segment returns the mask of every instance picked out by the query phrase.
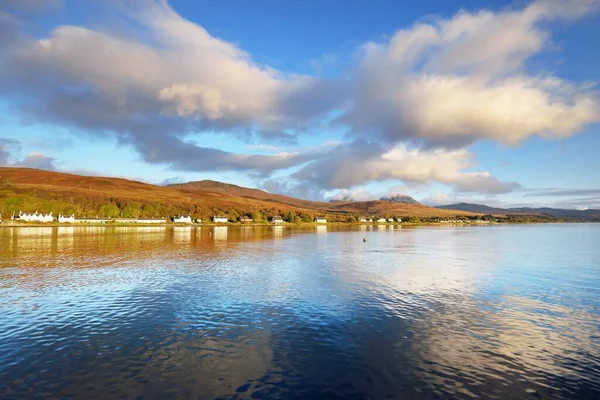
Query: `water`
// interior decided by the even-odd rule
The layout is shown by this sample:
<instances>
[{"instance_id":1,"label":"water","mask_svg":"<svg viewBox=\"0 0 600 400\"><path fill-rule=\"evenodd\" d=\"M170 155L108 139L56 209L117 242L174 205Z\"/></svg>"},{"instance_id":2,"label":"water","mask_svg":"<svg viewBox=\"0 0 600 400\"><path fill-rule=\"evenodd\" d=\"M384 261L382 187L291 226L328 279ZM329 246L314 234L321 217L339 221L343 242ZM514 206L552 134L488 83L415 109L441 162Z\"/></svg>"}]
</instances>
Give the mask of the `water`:
<instances>
[{"instance_id":1,"label":"water","mask_svg":"<svg viewBox=\"0 0 600 400\"><path fill-rule=\"evenodd\" d=\"M282 227L124 228L63 227L57 228L0 228L0 398L293 398L600 398L600 224L557 225L418 228L381 227L348 229L325 227L303 229Z\"/></svg>"}]
</instances>

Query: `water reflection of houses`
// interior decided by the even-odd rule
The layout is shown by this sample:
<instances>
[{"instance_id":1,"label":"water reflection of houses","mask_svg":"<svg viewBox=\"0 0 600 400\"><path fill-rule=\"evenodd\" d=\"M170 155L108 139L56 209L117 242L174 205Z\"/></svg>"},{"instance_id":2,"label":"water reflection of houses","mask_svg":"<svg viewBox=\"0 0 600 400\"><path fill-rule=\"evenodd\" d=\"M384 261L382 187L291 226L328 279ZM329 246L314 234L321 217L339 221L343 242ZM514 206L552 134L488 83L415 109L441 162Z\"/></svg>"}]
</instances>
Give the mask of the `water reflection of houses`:
<instances>
[{"instance_id":1,"label":"water reflection of houses","mask_svg":"<svg viewBox=\"0 0 600 400\"><path fill-rule=\"evenodd\" d=\"M174 241L180 244L190 243L192 238L193 228L191 227L174 227L173 230L173 235Z\"/></svg>"},{"instance_id":2,"label":"water reflection of houses","mask_svg":"<svg viewBox=\"0 0 600 400\"><path fill-rule=\"evenodd\" d=\"M319 234L326 234L327 232L327 226L316 226L316 233Z\"/></svg>"},{"instance_id":3,"label":"water reflection of houses","mask_svg":"<svg viewBox=\"0 0 600 400\"><path fill-rule=\"evenodd\" d=\"M213 230L213 238L215 242L220 241L227 241L228 232L228 228L226 227L214 227Z\"/></svg>"},{"instance_id":4,"label":"water reflection of houses","mask_svg":"<svg viewBox=\"0 0 600 400\"><path fill-rule=\"evenodd\" d=\"M56 229L57 235L57 250L62 253L72 250L74 245L74 236L75 228L71 226L67 226L65 227L59 227Z\"/></svg>"},{"instance_id":5,"label":"water reflection of houses","mask_svg":"<svg viewBox=\"0 0 600 400\"><path fill-rule=\"evenodd\" d=\"M278 225L272 227L273 231L273 237L277 239L281 239L283 236L284 227L280 225Z\"/></svg>"},{"instance_id":6,"label":"water reflection of houses","mask_svg":"<svg viewBox=\"0 0 600 400\"><path fill-rule=\"evenodd\" d=\"M51 252L53 245L53 227L19 227L17 228L9 228L11 239L11 246L14 251L18 251L24 253L35 253L37 258Z\"/></svg>"},{"instance_id":7,"label":"water reflection of houses","mask_svg":"<svg viewBox=\"0 0 600 400\"><path fill-rule=\"evenodd\" d=\"M243 226L241 227L240 228L240 232L242 239L246 240L252 238L253 234L253 227L251 226Z\"/></svg>"}]
</instances>

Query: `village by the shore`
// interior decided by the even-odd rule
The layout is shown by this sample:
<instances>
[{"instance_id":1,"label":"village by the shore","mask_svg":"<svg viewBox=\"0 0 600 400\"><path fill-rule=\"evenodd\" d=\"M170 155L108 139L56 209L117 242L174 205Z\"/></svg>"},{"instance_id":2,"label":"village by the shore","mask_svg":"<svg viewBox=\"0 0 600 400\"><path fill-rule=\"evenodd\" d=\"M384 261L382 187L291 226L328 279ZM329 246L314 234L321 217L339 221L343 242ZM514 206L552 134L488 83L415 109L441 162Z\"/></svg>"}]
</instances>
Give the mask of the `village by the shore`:
<instances>
[{"instance_id":1,"label":"village by the shore","mask_svg":"<svg viewBox=\"0 0 600 400\"><path fill-rule=\"evenodd\" d=\"M162 218L113 218L91 217L79 217L74 214L68 215L33 212L21 212L13 214L10 219L0 220L0 224L7 226L32 225L52 225L56 224L61 225L67 224L74 225L107 225L111 224L124 225L166 225L170 224L191 225L213 225L246 224L264 225L269 224L275 225L292 224L278 215L272 216L264 221L254 221L250 216L241 216L233 220L224 215L215 215L206 221L198 218L194 219L191 215L180 214ZM445 219L437 218L430 221L419 221L409 218L392 217L388 218L378 217L357 217L354 221L342 222L344 224L352 223L357 224L407 224L422 223L455 224L486 224L501 222L496 218L490 218L477 219L456 217L451 219ZM310 224L328 224L332 223L325 217L316 217Z\"/></svg>"}]
</instances>

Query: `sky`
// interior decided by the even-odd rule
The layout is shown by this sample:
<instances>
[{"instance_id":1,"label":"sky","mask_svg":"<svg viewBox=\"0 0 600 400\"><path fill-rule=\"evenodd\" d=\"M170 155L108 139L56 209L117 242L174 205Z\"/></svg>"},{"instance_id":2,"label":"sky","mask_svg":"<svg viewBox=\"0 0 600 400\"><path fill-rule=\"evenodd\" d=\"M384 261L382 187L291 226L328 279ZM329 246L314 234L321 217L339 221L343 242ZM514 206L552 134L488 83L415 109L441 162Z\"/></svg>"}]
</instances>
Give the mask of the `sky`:
<instances>
[{"instance_id":1,"label":"sky","mask_svg":"<svg viewBox=\"0 0 600 400\"><path fill-rule=\"evenodd\" d=\"M430 206L467 202L499 206L542 206L583 209L600 207L600 50L600 0L538 0L534 1L428 0L418 2L306 0L302 1L88 0L3 0L0 4L0 165L36 168L80 174L123 177L158 184L211 179L314 200L346 199L363 200L404 193Z\"/></svg>"}]
</instances>

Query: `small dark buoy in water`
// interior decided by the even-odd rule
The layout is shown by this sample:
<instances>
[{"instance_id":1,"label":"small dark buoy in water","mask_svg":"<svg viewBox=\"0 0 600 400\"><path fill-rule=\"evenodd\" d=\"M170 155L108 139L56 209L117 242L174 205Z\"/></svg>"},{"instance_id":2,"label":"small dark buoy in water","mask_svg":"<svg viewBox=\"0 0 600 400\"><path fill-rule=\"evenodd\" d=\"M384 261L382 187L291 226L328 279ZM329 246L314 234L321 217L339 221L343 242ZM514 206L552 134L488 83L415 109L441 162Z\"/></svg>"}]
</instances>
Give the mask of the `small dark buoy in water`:
<instances>
[{"instance_id":1,"label":"small dark buoy in water","mask_svg":"<svg viewBox=\"0 0 600 400\"><path fill-rule=\"evenodd\" d=\"M363 242L367 243L365 242L367 242L367 238L363 238Z\"/></svg>"}]
</instances>

